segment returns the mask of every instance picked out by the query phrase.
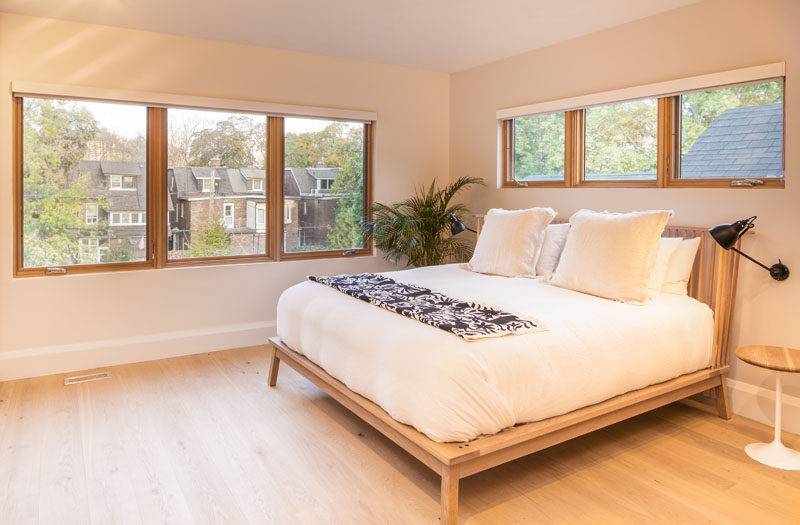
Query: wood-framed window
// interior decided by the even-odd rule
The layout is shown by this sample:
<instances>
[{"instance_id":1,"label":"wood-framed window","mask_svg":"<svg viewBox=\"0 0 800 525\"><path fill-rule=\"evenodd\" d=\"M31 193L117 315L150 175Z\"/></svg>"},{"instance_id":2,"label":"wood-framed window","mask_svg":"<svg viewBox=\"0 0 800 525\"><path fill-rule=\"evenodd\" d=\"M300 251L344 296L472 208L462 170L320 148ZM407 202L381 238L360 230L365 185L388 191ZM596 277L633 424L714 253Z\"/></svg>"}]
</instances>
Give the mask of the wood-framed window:
<instances>
[{"instance_id":1,"label":"wood-framed window","mask_svg":"<svg viewBox=\"0 0 800 525\"><path fill-rule=\"evenodd\" d=\"M501 186L505 188L534 187L739 187L783 188L784 184L784 90L783 63L652 85L497 111L500 118L500 154ZM660 90L673 92L663 96L632 96ZM573 107L583 106L561 112L549 110L560 105ZM504 117L516 111L532 113L521 116ZM758 80L730 82L750 76ZM694 89L677 90L675 86L690 86ZM768 72L782 75L770 78Z\"/></svg>"},{"instance_id":2,"label":"wood-framed window","mask_svg":"<svg viewBox=\"0 0 800 525\"><path fill-rule=\"evenodd\" d=\"M314 245L287 246L284 232L296 226L300 214L285 213L284 194L291 189L284 160L298 161L301 148L293 148L293 156L285 155L284 117L258 111L175 107L86 97L13 92L14 158L14 275L19 277L246 262L372 254L371 248L362 241L361 224L371 202L372 122L303 118L307 126L296 129L289 142L312 143L314 133L340 131L328 137L330 152L306 150L308 162L301 166L314 183L296 197L304 199L304 241ZM321 192L313 176L326 173L335 175L323 178L325 189Z\"/></svg>"},{"instance_id":3,"label":"wood-framed window","mask_svg":"<svg viewBox=\"0 0 800 525\"><path fill-rule=\"evenodd\" d=\"M286 118L281 121L284 151L283 160L284 175L280 189L283 205L277 208L282 214L283 234L280 257L287 259L371 254L371 247L365 240L360 226L366 218L371 200L372 124L368 123L324 119Z\"/></svg>"}]
</instances>

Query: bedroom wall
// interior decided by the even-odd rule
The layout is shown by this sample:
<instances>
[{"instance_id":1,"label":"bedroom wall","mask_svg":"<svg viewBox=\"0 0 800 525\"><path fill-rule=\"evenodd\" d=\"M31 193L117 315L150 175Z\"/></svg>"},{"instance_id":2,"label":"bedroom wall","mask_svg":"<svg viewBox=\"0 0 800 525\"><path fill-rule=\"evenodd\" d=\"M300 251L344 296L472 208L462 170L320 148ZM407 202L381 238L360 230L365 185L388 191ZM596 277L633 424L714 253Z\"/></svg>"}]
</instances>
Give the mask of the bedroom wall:
<instances>
[{"instance_id":1,"label":"bedroom wall","mask_svg":"<svg viewBox=\"0 0 800 525\"><path fill-rule=\"evenodd\" d=\"M395 201L407 195L416 184L428 184L433 177L448 177L449 121L449 75L322 56L0 13L0 83L4 90L0 113L0 352L0 380L262 343L274 330L276 303L282 290L309 274L371 271L390 268L380 257L238 265L39 278L12 279L12 224L11 99L8 89L12 80L18 80L359 109L377 111L374 194L378 201Z\"/></svg>"},{"instance_id":2,"label":"bedroom wall","mask_svg":"<svg viewBox=\"0 0 800 525\"><path fill-rule=\"evenodd\" d=\"M493 207L553 206L563 218L582 208L618 210L672 208L676 212L673 223L708 226L758 214L756 234L745 241L746 252L771 263L780 258L794 271L789 280L779 283L771 280L766 272L744 260L741 265L733 345L768 344L800 348L800 327L797 322L800 303L800 215L800 103L800 34L796 26L800 16L800 2L789 0L711 0L451 75L451 177L463 175L483 176L494 187L470 194L471 210L478 212ZM496 109L785 60L787 66L785 135L786 188L781 190L717 189L495 189L497 158ZM731 375L734 411L765 421L772 421L774 397L774 375L733 359ZM786 425L800 433L800 374L784 375Z\"/></svg>"}]
</instances>

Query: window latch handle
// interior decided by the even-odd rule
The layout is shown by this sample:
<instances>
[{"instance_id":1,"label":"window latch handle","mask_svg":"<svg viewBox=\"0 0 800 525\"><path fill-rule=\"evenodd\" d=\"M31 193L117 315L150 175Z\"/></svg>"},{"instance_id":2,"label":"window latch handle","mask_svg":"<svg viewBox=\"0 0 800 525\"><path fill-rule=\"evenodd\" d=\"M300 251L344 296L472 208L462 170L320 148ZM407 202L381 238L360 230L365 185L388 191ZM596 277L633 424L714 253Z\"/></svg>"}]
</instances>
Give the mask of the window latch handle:
<instances>
[{"instance_id":1,"label":"window latch handle","mask_svg":"<svg viewBox=\"0 0 800 525\"><path fill-rule=\"evenodd\" d=\"M731 181L731 187L750 187L762 185L764 184L764 180L754 179L738 179Z\"/></svg>"},{"instance_id":2,"label":"window latch handle","mask_svg":"<svg viewBox=\"0 0 800 525\"><path fill-rule=\"evenodd\" d=\"M62 267L49 267L45 269L45 275L62 275L67 273L67 269Z\"/></svg>"},{"instance_id":3,"label":"window latch handle","mask_svg":"<svg viewBox=\"0 0 800 525\"><path fill-rule=\"evenodd\" d=\"M354 255L356 250L352 249L351 250L347 250L342 252L343 257L344 256L347 256Z\"/></svg>"}]
</instances>

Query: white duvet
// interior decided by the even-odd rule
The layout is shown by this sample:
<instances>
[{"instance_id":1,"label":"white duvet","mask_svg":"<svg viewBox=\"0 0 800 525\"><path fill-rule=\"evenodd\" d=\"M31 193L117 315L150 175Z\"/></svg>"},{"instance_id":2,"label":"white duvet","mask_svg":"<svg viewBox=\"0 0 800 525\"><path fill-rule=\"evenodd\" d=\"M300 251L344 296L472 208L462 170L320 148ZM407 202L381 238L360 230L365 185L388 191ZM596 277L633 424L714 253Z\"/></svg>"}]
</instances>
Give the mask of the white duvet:
<instances>
[{"instance_id":1,"label":"white duvet","mask_svg":"<svg viewBox=\"0 0 800 525\"><path fill-rule=\"evenodd\" d=\"M616 302L548 285L537 279L500 277L473 273L455 264L383 273L400 282L417 284L456 298L481 302L510 312L532 316L545 324L547 331L470 342L436 328L355 299L322 284L306 281L285 290L278 303L277 332L284 343L320 366L356 392L378 404L396 420L413 426L437 442L464 441L495 433L514 424L539 420L565 413L640 388L710 366L712 344L713 314L707 306L687 296L664 294L640 306Z\"/></svg>"}]
</instances>

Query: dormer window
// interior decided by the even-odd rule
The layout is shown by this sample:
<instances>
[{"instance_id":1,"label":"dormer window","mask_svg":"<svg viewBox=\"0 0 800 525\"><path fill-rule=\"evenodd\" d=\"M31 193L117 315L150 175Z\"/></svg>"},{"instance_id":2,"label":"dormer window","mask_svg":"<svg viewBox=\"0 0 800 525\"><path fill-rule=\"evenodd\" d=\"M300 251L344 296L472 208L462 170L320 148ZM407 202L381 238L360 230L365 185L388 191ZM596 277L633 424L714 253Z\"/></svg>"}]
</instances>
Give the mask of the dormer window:
<instances>
[{"instance_id":1,"label":"dormer window","mask_svg":"<svg viewBox=\"0 0 800 525\"><path fill-rule=\"evenodd\" d=\"M110 175L110 190L130 190L135 189L135 182L133 176L121 175Z\"/></svg>"},{"instance_id":2,"label":"dormer window","mask_svg":"<svg viewBox=\"0 0 800 525\"><path fill-rule=\"evenodd\" d=\"M212 179L208 178L202 178L204 179L199 179L201 183L201 192L207 193L211 193L211 187ZM215 179L215 191L217 191L219 187L219 182Z\"/></svg>"},{"instance_id":3,"label":"dormer window","mask_svg":"<svg viewBox=\"0 0 800 525\"><path fill-rule=\"evenodd\" d=\"M317 189L320 190L330 190L332 187L334 180L335 179L317 179Z\"/></svg>"},{"instance_id":4,"label":"dormer window","mask_svg":"<svg viewBox=\"0 0 800 525\"><path fill-rule=\"evenodd\" d=\"M254 191L263 191L264 189L264 180L262 179L252 179L251 182L251 190Z\"/></svg>"}]
</instances>

